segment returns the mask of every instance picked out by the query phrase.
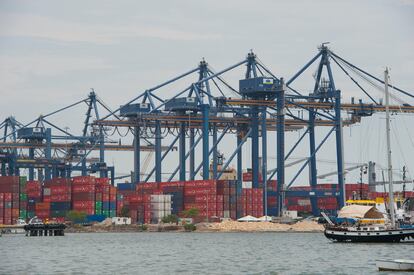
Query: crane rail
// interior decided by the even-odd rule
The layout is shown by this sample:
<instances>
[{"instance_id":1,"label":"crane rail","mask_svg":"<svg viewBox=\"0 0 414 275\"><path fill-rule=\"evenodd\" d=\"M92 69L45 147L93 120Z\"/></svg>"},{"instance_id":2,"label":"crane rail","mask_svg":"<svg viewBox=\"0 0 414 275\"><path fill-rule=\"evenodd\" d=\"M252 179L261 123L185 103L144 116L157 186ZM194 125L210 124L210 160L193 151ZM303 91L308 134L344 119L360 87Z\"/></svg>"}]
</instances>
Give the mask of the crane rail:
<instances>
[{"instance_id":1,"label":"crane rail","mask_svg":"<svg viewBox=\"0 0 414 275\"><path fill-rule=\"evenodd\" d=\"M24 149L37 148L42 149L46 148L46 143L36 143L14 142L0 142L0 149L8 149L19 148ZM72 148L90 150L100 150L99 146L91 144L80 145L76 143L52 143L51 146L52 149L70 149ZM131 145L106 144L105 144L104 146L105 150L112 151L133 151L134 147ZM140 151L155 151L155 147L151 145L146 146L140 146ZM163 152L169 148L165 146L162 146Z\"/></svg>"}]
</instances>

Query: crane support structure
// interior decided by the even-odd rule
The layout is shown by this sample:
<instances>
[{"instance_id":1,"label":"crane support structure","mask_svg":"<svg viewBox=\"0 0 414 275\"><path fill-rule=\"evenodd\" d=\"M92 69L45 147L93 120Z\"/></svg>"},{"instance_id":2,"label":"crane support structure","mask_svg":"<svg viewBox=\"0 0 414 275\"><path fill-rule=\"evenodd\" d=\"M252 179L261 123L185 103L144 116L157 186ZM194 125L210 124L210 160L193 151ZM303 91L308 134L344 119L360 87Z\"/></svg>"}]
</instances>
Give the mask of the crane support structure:
<instances>
[{"instance_id":1,"label":"crane support structure","mask_svg":"<svg viewBox=\"0 0 414 275\"><path fill-rule=\"evenodd\" d=\"M196 67L141 92L118 108L112 110L92 91L87 98L40 117L27 124L22 124L11 118L6 119L0 126L5 131L0 141L1 174L19 174L18 150L28 150L27 158L34 161L41 158L46 159L44 168L47 179L54 170L61 170L61 174L70 175L67 171L63 171L65 166L84 174L97 172L106 177L108 170L105 160L105 151L133 151L134 182L163 181L205 179L221 179L226 169L235 161L238 187L242 187L243 169L250 168L252 176L252 188L264 188L265 214L270 215L280 215L284 207L284 197L293 194L310 198L314 216L319 214L317 203L319 197L332 196L337 198L338 207L343 206L345 201L343 128L361 122L361 118L385 111L386 107L370 93L373 85L368 88L359 79L383 85L383 81L331 51L326 44L322 44L315 55L287 81L273 73L253 52L249 52L245 58L216 72L203 58ZM328 139L335 136L335 150L339 189L334 192L323 192L318 190L317 155ZM75 135L48 120L50 116L84 103L88 106L81 135ZM304 140L308 140L309 154L301 167L291 176L284 171L290 167L284 163ZM338 89L333 73L344 73L361 92L361 99L357 102L347 95L347 91ZM306 192L292 191L292 187L303 171L309 170L309 183L312 191ZM307 70L312 67L316 70L312 86L304 88L308 93L295 87ZM142 178L143 152L154 152L155 156L150 173ZM388 106L391 113L414 113L414 106L405 103ZM289 132L304 130L297 141L291 148L287 148L285 139ZM276 140L276 167L269 167L268 148ZM395 86L389 86L392 91L411 100L414 95ZM86 165L94 151L99 152L99 162ZM220 147L232 152L218 163ZM270 191L268 182L276 176L277 190ZM132 145L121 145L121 140L128 135L133 139ZM319 141L317 131L322 127L327 128L326 135ZM236 74L240 76L236 85L225 78L230 74L233 79ZM276 198L276 205L269 205L266 201L268 196ZM29 177L34 177L34 168L25 164L29 169ZM66 160L63 164L57 159L59 153ZM46 135L47 128L59 132ZM224 136L235 135L230 143ZM242 150L249 146L250 157ZM111 139L119 135L119 144ZM39 132L33 133L33 128L40 128ZM268 176L267 170L274 171ZM124 129L122 136L119 129Z\"/></svg>"},{"instance_id":2,"label":"crane support structure","mask_svg":"<svg viewBox=\"0 0 414 275\"><path fill-rule=\"evenodd\" d=\"M305 192L300 193L310 198L314 215L318 215L317 199L321 196L337 196L338 207L343 206L345 201L344 182L344 154L342 132L342 128L360 122L361 118L385 111L385 106L374 99L349 71L375 79L372 75L333 53L324 43L316 55L285 83L283 78L275 76L256 56L253 52L248 53L246 58L218 72L213 71L205 60L201 61L197 69L193 69L145 91L104 118L95 121L96 125L106 128L117 127L138 128L143 129L139 134L141 138L154 136L156 148L162 139L168 139L169 135L179 138L178 165L167 181L195 179L200 168L203 179L220 179L224 172L217 170L217 154L223 135L236 134L236 142L233 153L220 168L225 170L236 156L237 180L240 185L243 179L242 169L247 165L243 162L242 148L250 140L252 188L263 187L267 192L267 181L277 174L277 191L269 194L276 196L277 205L265 207L268 215L280 215L283 208L283 199L285 195L293 194L289 189L307 166L309 170L309 183L312 188L311 195ZM324 195L317 191L317 153L333 133L335 133L336 156L339 192L329 192ZM341 101L346 95L336 88L332 65L337 65L363 93L371 102L365 103L361 100L356 104L353 98L348 104ZM302 141L305 135L309 135L309 157L289 182L285 185L285 161ZM310 94L306 95L293 87L304 72L318 60L314 85ZM268 169L267 156L268 132L276 131L276 143L277 165L269 178L265 173ZM180 91L167 98L161 98L157 90L167 88L170 84L188 77L196 73L195 82L191 82ZM285 132L307 129L290 151L285 148ZM246 67L237 87L233 87L224 78L225 74L242 66ZM414 106L404 104L390 106L389 111L396 113L414 113ZM156 159L154 165L155 181L161 181L161 159L160 150L156 150ZM319 142L316 138L316 129L322 126L330 128L327 135ZM200 164L196 165L197 137L202 141L199 157ZM397 91L406 96L411 94L399 88L391 86ZM294 110L301 112L301 116L294 114ZM150 180L150 175L143 182ZM165 134L160 138L160 132Z\"/></svg>"}]
</instances>

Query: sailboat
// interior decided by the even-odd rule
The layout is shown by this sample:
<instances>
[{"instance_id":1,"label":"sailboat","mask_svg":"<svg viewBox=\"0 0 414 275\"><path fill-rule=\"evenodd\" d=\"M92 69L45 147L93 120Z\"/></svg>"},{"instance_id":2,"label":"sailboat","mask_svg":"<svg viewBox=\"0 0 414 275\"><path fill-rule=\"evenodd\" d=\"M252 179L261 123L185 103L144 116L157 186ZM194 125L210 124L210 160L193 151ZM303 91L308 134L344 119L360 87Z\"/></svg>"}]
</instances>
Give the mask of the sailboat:
<instances>
[{"instance_id":1,"label":"sailboat","mask_svg":"<svg viewBox=\"0 0 414 275\"><path fill-rule=\"evenodd\" d=\"M414 227L412 226L402 228L395 220L395 208L394 203L393 185L392 170L391 153L390 130L389 96L388 85L389 75L387 67L384 73L386 113L386 126L387 148L388 175L389 193L389 211L390 221L389 223L371 224L362 224L358 223L349 226L335 225L327 216L323 214L328 223L325 227L324 233L327 238L335 241L342 242L398 242L412 238L414 238Z\"/></svg>"}]
</instances>

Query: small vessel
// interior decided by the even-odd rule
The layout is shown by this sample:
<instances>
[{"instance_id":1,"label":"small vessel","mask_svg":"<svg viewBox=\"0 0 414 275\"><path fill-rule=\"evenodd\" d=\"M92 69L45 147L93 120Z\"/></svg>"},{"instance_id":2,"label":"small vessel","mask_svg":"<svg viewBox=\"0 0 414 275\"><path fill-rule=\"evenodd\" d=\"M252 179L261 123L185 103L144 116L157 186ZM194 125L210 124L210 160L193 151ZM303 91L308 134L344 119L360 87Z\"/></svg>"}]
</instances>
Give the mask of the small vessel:
<instances>
[{"instance_id":1,"label":"small vessel","mask_svg":"<svg viewBox=\"0 0 414 275\"><path fill-rule=\"evenodd\" d=\"M14 225L10 225L2 226L0 231L0 235L1 233L6 234L24 234L25 232L24 227L26 224L25 220L20 218L18 219L17 219L15 224Z\"/></svg>"},{"instance_id":2,"label":"small vessel","mask_svg":"<svg viewBox=\"0 0 414 275\"><path fill-rule=\"evenodd\" d=\"M412 260L398 259L394 260L376 260L376 265L380 272L381 271L409 271L414 272L414 261Z\"/></svg>"},{"instance_id":3,"label":"small vessel","mask_svg":"<svg viewBox=\"0 0 414 275\"><path fill-rule=\"evenodd\" d=\"M26 236L64 236L64 230L66 229L66 225L62 223L56 223L54 222L50 223L46 221L47 222L44 222L36 216L30 220L28 224L24 226L24 229L26 233Z\"/></svg>"},{"instance_id":4,"label":"small vessel","mask_svg":"<svg viewBox=\"0 0 414 275\"><path fill-rule=\"evenodd\" d=\"M354 224L343 224L339 225L335 224L323 213L322 214L328 223L325 226L324 234L329 239L340 242L398 242L414 238L414 226L409 224L404 224L402 227L396 220L396 214L394 202L391 155L390 130L389 98L388 83L388 69L386 69L384 73L385 81L386 121L387 152L388 170L389 198L388 210L389 222L387 218L385 222L377 223L379 222L374 220L372 224L359 222L364 220L364 216L359 216L358 221ZM366 206L365 213L372 211L376 213L378 209L373 206Z\"/></svg>"}]
</instances>

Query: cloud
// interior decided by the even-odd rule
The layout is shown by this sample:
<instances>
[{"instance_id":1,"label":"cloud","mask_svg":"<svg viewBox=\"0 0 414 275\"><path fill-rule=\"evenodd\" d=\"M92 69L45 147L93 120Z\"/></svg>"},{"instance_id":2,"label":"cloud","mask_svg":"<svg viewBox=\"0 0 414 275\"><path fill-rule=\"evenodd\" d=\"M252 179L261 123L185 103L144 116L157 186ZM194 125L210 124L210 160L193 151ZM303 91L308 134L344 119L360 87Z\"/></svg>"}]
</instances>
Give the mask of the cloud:
<instances>
[{"instance_id":1,"label":"cloud","mask_svg":"<svg viewBox=\"0 0 414 275\"><path fill-rule=\"evenodd\" d=\"M104 59L89 57L91 58L77 58L68 56L66 57L61 56L39 55L35 55L31 56L0 56L0 75L7 72L15 74L30 74L40 76L54 76L65 72L72 71L94 70L101 69L108 69L112 67L103 60Z\"/></svg>"},{"instance_id":2,"label":"cloud","mask_svg":"<svg viewBox=\"0 0 414 275\"><path fill-rule=\"evenodd\" d=\"M102 44L110 44L115 43L123 38L154 38L166 40L192 41L201 40L219 39L220 35L214 34L191 32L163 26L158 26L138 24L119 25L115 26L102 24L98 25L86 24L82 24L74 22L70 22L43 16L4 13L0 15L1 19L0 36L7 37L14 36L47 39L65 42L84 42Z\"/></svg>"},{"instance_id":3,"label":"cloud","mask_svg":"<svg viewBox=\"0 0 414 275\"><path fill-rule=\"evenodd\" d=\"M400 4L407 6L414 6L414 0L399 0Z\"/></svg>"}]
</instances>

